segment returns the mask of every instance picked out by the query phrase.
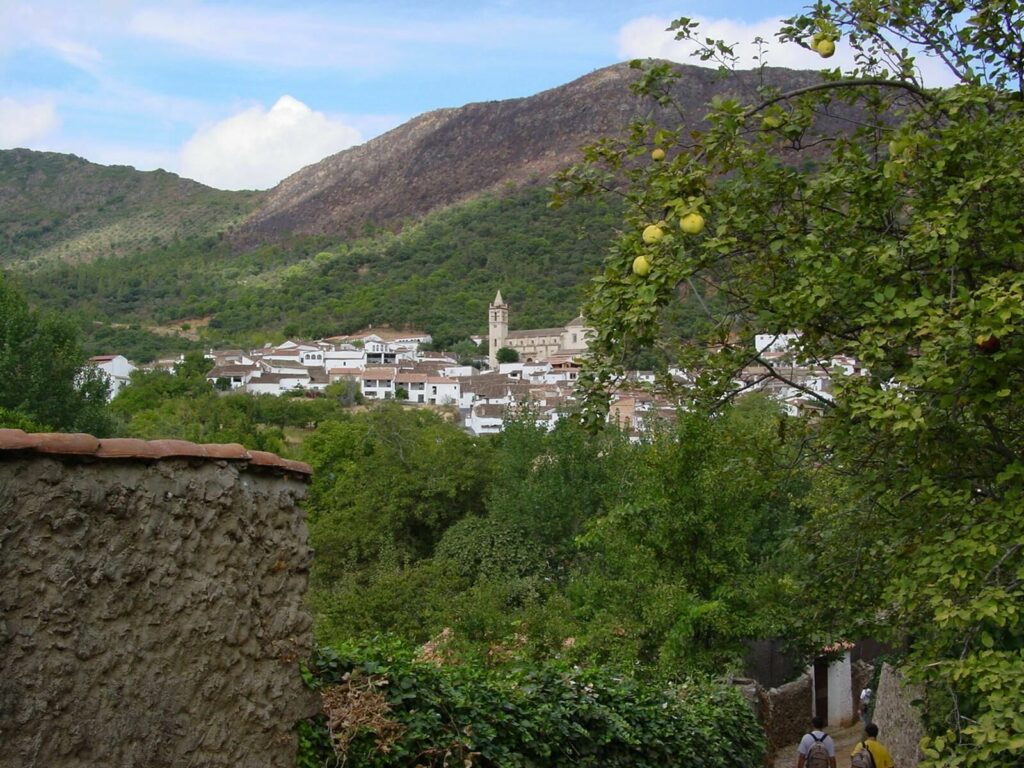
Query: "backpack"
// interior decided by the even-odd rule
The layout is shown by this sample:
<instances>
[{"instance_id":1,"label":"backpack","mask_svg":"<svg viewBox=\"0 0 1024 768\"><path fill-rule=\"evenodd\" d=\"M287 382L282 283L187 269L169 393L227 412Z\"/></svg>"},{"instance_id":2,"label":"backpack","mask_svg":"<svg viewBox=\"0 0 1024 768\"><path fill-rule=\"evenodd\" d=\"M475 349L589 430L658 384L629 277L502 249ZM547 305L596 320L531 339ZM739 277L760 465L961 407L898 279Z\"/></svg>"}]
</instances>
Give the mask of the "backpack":
<instances>
[{"instance_id":1,"label":"backpack","mask_svg":"<svg viewBox=\"0 0 1024 768\"><path fill-rule=\"evenodd\" d=\"M808 750L805 760L805 768L829 768L830 764L830 757L827 748L823 742L828 737L824 733L819 740L813 733L809 733L814 742Z\"/></svg>"},{"instance_id":2,"label":"backpack","mask_svg":"<svg viewBox=\"0 0 1024 768\"><path fill-rule=\"evenodd\" d=\"M852 756L850 764L851 768L875 768L874 756L863 740L859 745L860 749Z\"/></svg>"}]
</instances>

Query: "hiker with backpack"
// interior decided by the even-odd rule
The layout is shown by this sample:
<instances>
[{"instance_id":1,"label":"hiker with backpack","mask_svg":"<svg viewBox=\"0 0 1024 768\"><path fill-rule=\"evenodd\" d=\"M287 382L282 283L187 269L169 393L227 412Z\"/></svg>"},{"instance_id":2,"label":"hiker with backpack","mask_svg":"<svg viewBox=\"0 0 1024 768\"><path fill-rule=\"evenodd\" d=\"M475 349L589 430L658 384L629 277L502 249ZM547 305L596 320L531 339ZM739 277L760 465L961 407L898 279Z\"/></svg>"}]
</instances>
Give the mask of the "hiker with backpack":
<instances>
[{"instance_id":1,"label":"hiker with backpack","mask_svg":"<svg viewBox=\"0 0 1024 768\"><path fill-rule=\"evenodd\" d=\"M798 753L797 768L836 768L835 745L832 738L822 730L824 723L823 717L817 715L812 718L812 730L804 735L798 747Z\"/></svg>"},{"instance_id":2,"label":"hiker with backpack","mask_svg":"<svg viewBox=\"0 0 1024 768\"><path fill-rule=\"evenodd\" d=\"M851 756L851 768L895 768L894 762L886 747L877 740L878 726L874 723L868 723L864 730L865 736L855 747Z\"/></svg>"}]
</instances>

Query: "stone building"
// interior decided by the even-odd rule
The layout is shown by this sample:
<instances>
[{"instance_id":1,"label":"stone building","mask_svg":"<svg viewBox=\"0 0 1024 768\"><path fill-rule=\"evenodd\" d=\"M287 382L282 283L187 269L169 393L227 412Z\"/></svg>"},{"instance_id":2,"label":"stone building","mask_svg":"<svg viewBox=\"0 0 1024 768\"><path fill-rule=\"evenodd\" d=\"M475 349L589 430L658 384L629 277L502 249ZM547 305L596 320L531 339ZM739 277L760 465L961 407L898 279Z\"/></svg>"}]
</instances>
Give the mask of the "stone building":
<instances>
[{"instance_id":1,"label":"stone building","mask_svg":"<svg viewBox=\"0 0 1024 768\"><path fill-rule=\"evenodd\" d=\"M555 328L509 331L509 307L504 301L499 290L489 309L489 363L492 369L497 367L497 352L500 348L507 347L517 351L522 362L536 362L554 357L570 358L586 354L590 335L594 332L592 328L587 327L582 316L578 316L569 322L566 326Z\"/></svg>"}]
</instances>

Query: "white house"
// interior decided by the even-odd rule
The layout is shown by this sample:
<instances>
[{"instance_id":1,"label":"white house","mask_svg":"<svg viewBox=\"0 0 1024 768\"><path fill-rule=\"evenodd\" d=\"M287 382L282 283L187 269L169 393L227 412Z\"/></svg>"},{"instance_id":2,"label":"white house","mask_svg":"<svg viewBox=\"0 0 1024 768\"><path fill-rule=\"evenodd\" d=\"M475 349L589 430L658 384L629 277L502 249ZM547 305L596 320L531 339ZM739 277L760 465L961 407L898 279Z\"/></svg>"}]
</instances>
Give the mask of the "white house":
<instances>
[{"instance_id":1,"label":"white house","mask_svg":"<svg viewBox=\"0 0 1024 768\"><path fill-rule=\"evenodd\" d=\"M791 333L768 333L764 334L756 334L754 341L756 350L759 354L772 353L782 353L788 350L789 346L799 338L799 334Z\"/></svg>"},{"instance_id":2,"label":"white house","mask_svg":"<svg viewBox=\"0 0 1024 768\"><path fill-rule=\"evenodd\" d=\"M90 362L98 369L103 372L110 385L109 399L113 399L116 394L129 383L131 372L137 368L122 355L102 355L90 357Z\"/></svg>"},{"instance_id":3,"label":"white house","mask_svg":"<svg viewBox=\"0 0 1024 768\"><path fill-rule=\"evenodd\" d=\"M396 391L397 368L378 365L377 367L368 367L358 374L363 394L367 399L381 399L394 398Z\"/></svg>"},{"instance_id":4,"label":"white house","mask_svg":"<svg viewBox=\"0 0 1024 768\"><path fill-rule=\"evenodd\" d=\"M364 342L364 349L366 356L367 365L373 365L378 366L392 364L396 363L396 353L389 343L371 337Z\"/></svg>"},{"instance_id":5,"label":"white house","mask_svg":"<svg viewBox=\"0 0 1024 768\"><path fill-rule=\"evenodd\" d=\"M503 427L505 413L508 406L500 404L480 403L471 408L465 422L466 428L474 435L495 434L501 431Z\"/></svg>"},{"instance_id":6,"label":"white house","mask_svg":"<svg viewBox=\"0 0 1024 768\"><path fill-rule=\"evenodd\" d=\"M451 405L459 402L461 395L461 383L457 380L442 376L428 376L426 383L427 395L427 402L438 405Z\"/></svg>"},{"instance_id":7,"label":"white house","mask_svg":"<svg viewBox=\"0 0 1024 768\"><path fill-rule=\"evenodd\" d=\"M257 376L261 371L260 367L255 364L225 364L215 365L206 375L206 379L215 386L219 380L226 380L231 390L243 388L253 376Z\"/></svg>"},{"instance_id":8,"label":"white house","mask_svg":"<svg viewBox=\"0 0 1024 768\"><path fill-rule=\"evenodd\" d=\"M365 349L359 349L350 345L342 345L337 348L324 351L323 356L323 365L329 372L341 372L347 370L360 370L366 367L367 358Z\"/></svg>"},{"instance_id":9,"label":"white house","mask_svg":"<svg viewBox=\"0 0 1024 768\"><path fill-rule=\"evenodd\" d=\"M476 374L477 370L473 366L451 365L441 369L440 374L443 376L450 378L457 378L470 377Z\"/></svg>"}]
</instances>

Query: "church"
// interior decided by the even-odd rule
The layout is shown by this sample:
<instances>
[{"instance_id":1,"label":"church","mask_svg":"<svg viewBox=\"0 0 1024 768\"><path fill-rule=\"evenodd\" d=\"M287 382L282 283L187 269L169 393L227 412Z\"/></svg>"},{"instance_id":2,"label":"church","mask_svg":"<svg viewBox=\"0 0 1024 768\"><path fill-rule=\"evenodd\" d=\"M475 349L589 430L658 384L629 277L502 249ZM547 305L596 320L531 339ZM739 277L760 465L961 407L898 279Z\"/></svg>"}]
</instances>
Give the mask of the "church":
<instances>
[{"instance_id":1,"label":"church","mask_svg":"<svg viewBox=\"0 0 1024 768\"><path fill-rule=\"evenodd\" d=\"M497 351L504 347L513 349L518 353L521 362L538 362L552 358L571 358L585 355L588 349L588 342L593 329L586 326L583 316L578 316L563 327L553 328L509 331L509 307L504 301L499 290L489 308L489 364L492 369L497 367Z\"/></svg>"}]
</instances>

